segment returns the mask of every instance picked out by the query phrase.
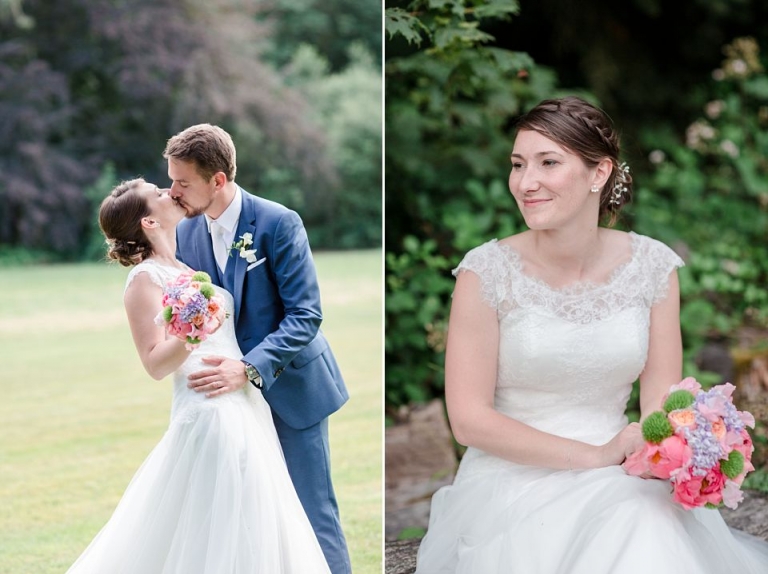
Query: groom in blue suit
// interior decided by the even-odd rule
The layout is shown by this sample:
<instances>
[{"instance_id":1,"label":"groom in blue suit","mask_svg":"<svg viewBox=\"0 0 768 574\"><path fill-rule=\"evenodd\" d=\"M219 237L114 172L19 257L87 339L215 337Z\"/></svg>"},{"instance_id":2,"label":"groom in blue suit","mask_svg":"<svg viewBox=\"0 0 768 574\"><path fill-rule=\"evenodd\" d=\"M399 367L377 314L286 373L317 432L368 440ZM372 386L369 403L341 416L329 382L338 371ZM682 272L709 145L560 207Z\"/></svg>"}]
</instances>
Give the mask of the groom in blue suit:
<instances>
[{"instance_id":1,"label":"groom in blue suit","mask_svg":"<svg viewBox=\"0 0 768 574\"><path fill-rule=\"evenodd\" d=\"M177 229L177 257L193 269L208 272L214 281L234 295L236 338L245 357L240 361L215 356L205 361L210 367L190 376L190 387L211 397L236 390L249 383L260 389L270 407L292 481L312 525L333 574L350 574L351 566L331 480L327 418L348 400L348 392L328 342L319 328L322 320L320 297L314 264L303 223L297 213L279 204L249 194L235 183L236 153L231 137L222 129L206 123L190 127L169 139L164 153L172 182L171 195L188 213Z\"/></svg>"}]
</instances>

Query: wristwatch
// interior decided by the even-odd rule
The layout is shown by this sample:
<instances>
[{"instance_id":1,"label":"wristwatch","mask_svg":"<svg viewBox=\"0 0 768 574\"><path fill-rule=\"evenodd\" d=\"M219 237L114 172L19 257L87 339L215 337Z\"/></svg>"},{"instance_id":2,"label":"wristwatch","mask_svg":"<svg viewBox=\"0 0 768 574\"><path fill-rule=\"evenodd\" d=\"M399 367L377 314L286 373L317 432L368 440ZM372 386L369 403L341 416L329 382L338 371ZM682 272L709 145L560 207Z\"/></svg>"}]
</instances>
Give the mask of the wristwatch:
<instances>
[{"instance_id":1,"label":"wristwatch","mask_svg":"<svg viewBox=\"0 0 768 574\"><path fill-rule=\"evenodd\" d=\"M261 376L256 368L250 364L244 361L242 361L245 367L245 373L247 377L249 382L259 389L263 389L263 382Z\"/></svg>"}]
</instances>

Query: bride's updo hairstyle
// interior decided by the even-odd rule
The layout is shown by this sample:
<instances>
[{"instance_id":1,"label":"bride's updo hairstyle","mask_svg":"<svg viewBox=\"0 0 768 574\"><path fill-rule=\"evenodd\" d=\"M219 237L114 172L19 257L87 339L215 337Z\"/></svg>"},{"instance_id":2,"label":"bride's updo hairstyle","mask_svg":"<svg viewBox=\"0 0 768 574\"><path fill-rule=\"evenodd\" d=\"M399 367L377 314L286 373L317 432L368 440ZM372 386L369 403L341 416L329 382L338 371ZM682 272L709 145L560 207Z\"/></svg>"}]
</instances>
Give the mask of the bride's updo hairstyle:
<instances>
[{"instance_id":1,"label":"bride's updo hairstyle","mask_svg":"<svg viewBox=\"0 0 768 574\"><path fill-rule=\"evenodd\" d=\"M606 112L573 95L559 99L545 100L519 118L515 124L516 131L525 130L536 131L581 158L588 167L592 168L605 158L609 158L613 165L613 171L600 192L600 209L599 216L609 227L614 225L623 206L630 201L632 194L632 178L626 165L619 163L620 145L619 136Z\"/></svg>"},{"instance_id":2,"label":"bride's updo hairstyle","mask_svg":"<svg viewBox=\"0 0 768 574\"><path fill-rule=\"evenodd\" d=\"M147 183L143 178L137 178L119 183L102 202L99 211L99 225L106 238L108 247L107 257L127 267L138 264L152 253L151 246L141 226L141 219L149 215L150 211L146 199L138 193L139 188Z\"/></svg>"}]
</instances>

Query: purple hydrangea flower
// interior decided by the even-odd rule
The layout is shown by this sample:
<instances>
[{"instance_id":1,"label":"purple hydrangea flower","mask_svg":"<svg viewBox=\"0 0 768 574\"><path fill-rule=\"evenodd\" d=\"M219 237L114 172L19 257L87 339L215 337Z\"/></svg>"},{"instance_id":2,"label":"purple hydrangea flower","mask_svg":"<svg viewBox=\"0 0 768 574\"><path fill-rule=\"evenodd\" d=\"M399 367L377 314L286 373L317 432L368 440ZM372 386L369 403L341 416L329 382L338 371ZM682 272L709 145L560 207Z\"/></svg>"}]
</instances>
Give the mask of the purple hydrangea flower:
<instances>
[{"instance_id":1,"label":"purple hydrangea flower","mask_svg":"<svg viewBox=\"0 0 768 574\"><path fill-rule=\"evenodd\" d=\"M191 322L192 319L198 315L205 312L208 306L208 300L199 292L198 292L191 296L187 305L181 310L180 315L181 319L186 322Z\"/></svg>"}]
</instances>

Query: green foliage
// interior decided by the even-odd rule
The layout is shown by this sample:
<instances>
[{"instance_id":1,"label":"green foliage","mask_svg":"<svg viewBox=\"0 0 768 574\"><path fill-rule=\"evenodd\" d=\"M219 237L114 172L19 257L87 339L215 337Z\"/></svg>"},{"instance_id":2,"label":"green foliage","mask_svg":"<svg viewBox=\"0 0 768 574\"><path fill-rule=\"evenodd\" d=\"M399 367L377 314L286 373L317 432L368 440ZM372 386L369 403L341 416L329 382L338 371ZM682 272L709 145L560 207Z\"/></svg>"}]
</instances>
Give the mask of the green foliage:
<instances>
[{"instance_id":1,"label":"green foliage","mask_svg":"<svg viewBox=\"0 0 768 574\"><path fill-rule=\"evenodd\" d=\"M417 18L404 10L399 8L391 8L386 10L385 17L385 28L388 33L390 38L399 34L410 44L421 45L421 33L429 33L429 29Z\"/></svg>"},{"instance_id":2,"label":"green foliage","mask_svg":"<svg viewBox=\"0 0 768 574\"><path fill-rule=\"evenodd\" d=\"M764 492L768 492L768 470L764 469L756 469L755 471L748 473L741 487L746 490L758 490Z\"/></svg>"},{"instance_id":3,"label":"green foliage","mask_svg":"<svg viewBox=\"0 0 768 574\"><path fill-rule=\"evenodd\" d=\"M11 267L25 265L30 265L50 262L55 256L49 252L5 245L0 245L0 267Z\"/></svg>"},{"instance_id":4,"label":"green foliage","mask_svg":"<svg viewBox=\"0 0 768 574\"><path fill-rule=\"evenodd\" d=\"M454 286L450 274L451 264L448 259L436 253L436 243L433 239L422 242L414 236L408 236L403 240L404 248L400 254L386 253L386 292L385 353L387 368L386 401L393 405L425 401L443 387L442 375L445 347L445 331L447 323L446 302Z\"/></svg>"},{"instance_id":5,"label":"green foliage","mask_svg":"<svg viewBox=\"0 0 768 574\"><path fill-rule=\"evenodd\" d=\"M505 237L522 229L522 221L506 186L507 168L503 162L511 150L510 122L522 109L554 93L554 77L550 70L537 66L527 54L486 46L492 37L480 30L481 21L497 21L516 13L516 2L449 1L413 2L406 9L390 8L386 10L389 39L385 69L386 140L385 155L387 208L397 215L386 219L386 401L391 406L410 401L424 401L441 392L444 382L443 368L446 328L453 282L450 273L466 251L494 237Z\"/></svg>"},{"instance_id":6,"label":"green foliage","mask_svg":"<svg viewBox=\"0 0 768 574\"><path fill-rule=\"evenodd\" d=\"M410 527L402 530L397 536L397 540L406 540L415 538L422 539L426 533L426 529L419 527Z\"/></svg>"},{"instance_id":7,"label":"green foliage","mask_svg":"<svg viewBox=\"0 0 768 574\"><path fill-rule=\"evenodd\" d=\"M0 139L0 244L47 250L58 260L96 259L104 250L93 220L94 197L85 196L89 186L102 184L105 164L113 165L115 180L141 175L160 186L168 181L162 151L168 138L188 126L205 121L220 125L231 133L238 149L238 182L248 191L270 197L300 211L314 237L313 247L364 247L376 245L381 236L381 70L379 57L367 56L364 67L379 91L360 89L360 107L367 111L344 119L345 107L324 122L316 122L315 97L290 87L281 69L302 43L310 43L331 62L331 74L363 67L349 46L357 40L378 55L381 37L381 7L372 0L279 0L273 3L188 0L182 2L61 0L53 3L37 0L0 0L0 120L4 137ZM362 177L360 187L344 187L355 169L370 172L373 164L378 168L373 185ZM350 91L339 103L349 107L354 95ZM344 159L333 157L342 139ZM374 139L368 126L379 119ZM343 210L331 199L344 196ZM358 219L356 209L359 204L364 215ZM359 125L363 114L369 124Z\"/></svg>"},{"instance_id":8,"label":"green foliage","mask_svg":"<svg viewBox=\"0 0 768 574\"><path fill-rule=\"evenodd\" d=\"M442 392L444 381L444 358L450 300L454 282L450 271L458 265L462 254L493 237L504 237L522 230L520 217L511 215L517 211L504 183L498 180L492 181L487 188L477 180L468 180L463 197L454 197L440 205L433 205L434 223L442 225L441 236L451 240L449 255L444 255L436 238L421 239L413 235L404 236L400 252L388 252L385 261L386 283L386 339L385 343L386 373L386 398L389 405L397 405L413 401L422 402Z\"/></svg>"},{"instance_id":9,"label":"green foliage","mask_svg":"<svg viewBox=\"0 0 768 574\"><path fill-rule=\"evenodd\" d=\"M90 260L94 261L103 259L106 251L105 240L98 223L98 214L101 203L111 192L118 181L114 164L106 161L97 180L84 190L84 195L89 203L91 212L86 231L84 235L86 242L81 251L83 260Z\"/></svg>"},{"instance_id":10,"label":"green foliage","mask_svg":"<svg viewBox=\"0 0 768 574\"><path fill-rule=\"evenodd\" d=\"M282 67L293 59L297 46L311 45L329 62L331 71L338 72L350 65L349 45L362 43L368 53L379 54L381 49L381 19L382 13L381 2L377 0L273 0L262 17L274 25L274 32L269 40L269 47L266 54L276 67ZM376 64L379 69L380 61L378 57Z\"/></svg>"},{"instance_id":11,"label":"green foliage","mask_svg":"<svg viewBox=\"0 0 768 574\"><path fill-rule=\"evenodd\" d=\"M338 180L325 194L315 194L309 212L317 214L316 221L305 219L313 245L333 245L339 248L351 248L356 246L377 247L381 245L382 235L381 219L382 205L381 186L382 120L381 97L381 74L373 56L362 43L353 43L347 50L348 64L342 71L330 72L331 65L314 47L304 44L299 47L285 71L288 83L313 102L312 117L325 135L328 145L326 152L331 159Z\"/></svg>"},{"instance_id":12,"label":"green foliage","mask_svg":"<svg viewBox=\"0 0 768 574\"><path fill-rule=\"evenodd\" d=\"M686 266L679 271L682 303L681 316L686 349L695 355L707 340L735 341L741 328L749 326L763 329L768 327L768 260L765 244L768 225L768 85L768 78L757 57L758 47L752 39L742 38L725 47L727 58L713 76L706 93L708 101L701 116L690 123L684 138L666 130L650 129L640 134L650 161L650 175L641 179L634 212L636 229L677 248L686 258Z\"/></svg>"}]
</instances>

